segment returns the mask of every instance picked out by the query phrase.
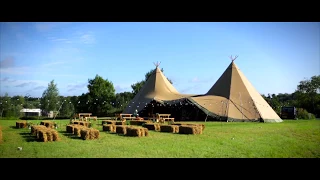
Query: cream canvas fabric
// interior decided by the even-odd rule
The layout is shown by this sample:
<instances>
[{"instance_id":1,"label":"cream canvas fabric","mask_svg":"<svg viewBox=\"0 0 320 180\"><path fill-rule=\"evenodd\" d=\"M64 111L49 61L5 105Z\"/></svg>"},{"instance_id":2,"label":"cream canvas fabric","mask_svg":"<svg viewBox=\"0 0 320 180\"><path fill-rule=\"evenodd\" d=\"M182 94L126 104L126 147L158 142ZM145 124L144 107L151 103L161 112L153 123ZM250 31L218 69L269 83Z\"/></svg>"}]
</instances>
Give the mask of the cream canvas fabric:
<instances>
[{"instance_id":1,"label":"cream canvas fabric","mask_svg":"<svg viewBox=\"0 0 320 180\"><path fill-rule=\"evenodd\" d=\"M212 113L221 116L227 117L228 121L252 121L275 122L282 122L282 120L277 114L257 91L240 70L232 60L232 62L217 81L204 96L196 97L191 97L190 99L204 108L208 110Z\"/></svg>"},{"instance_id":2,"label":"cream canvas fabric","mask_svg":"<svg viewBox=\"0 0 320 180\"><path fill-rule=\"evenodd\" d=\"M148 104L153 100L160 102L164 102L168 104L174 104L186 99L188 100L199 108L209 116L217 118L223 117L227 119L227 121L252 121L275 122L282 122L282 120L257 91L240 70L233 61L231 63L217 81L206 94L202 95L183 94L179 93L171 83L166 78L158 67L154 71L141 89L136 95L126 108L123 113L133 113L136 109L139 111L143 109Z\"/></svg>"},{"instance_id":3,"label":"cream canvas fabric","mask_svg":"<svg viewBox=\"0 0 320 180\"><path fill-rule=\"evenodd\" d=\"M126 108L123 113L131 113L131 114L137 109L138 111L142 110L145 106L153 100L155 100L159 102L170 101L175 102L172 100L177 100L185 97L192 96L190 95L186 95L180 94L164 75L158 67L156 67L155 71L150 76L141 89L136 95Z\"/></svg>"}]
</instances>

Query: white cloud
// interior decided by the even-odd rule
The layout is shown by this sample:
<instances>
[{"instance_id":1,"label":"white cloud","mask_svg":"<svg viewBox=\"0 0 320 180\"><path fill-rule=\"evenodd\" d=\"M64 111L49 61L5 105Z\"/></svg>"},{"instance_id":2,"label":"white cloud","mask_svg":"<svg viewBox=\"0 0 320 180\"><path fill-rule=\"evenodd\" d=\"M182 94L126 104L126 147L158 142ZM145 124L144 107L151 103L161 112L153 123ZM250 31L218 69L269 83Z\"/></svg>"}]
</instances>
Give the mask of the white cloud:
<instances>
[{"instance_id":1,"label":"white cloud","mask_svg":"<svg viewBox=\"0 0 320 180\"><path fill-rule=\"evenodd\" d=\"M77 91L81 90L79 91L83 90L87 90L87 84L89 83L85 82L87 83L72 83L67 85L67 89L68 89L67 91L69 92L79 90Z\"/></svg>"},{"instance_id":2,"label":"white cloud","mask_svg":"<svg viewBox=\"0 0 320 180\"><path fill-rule=\"evenodd\" d=\"M49 67L57 65L66 64L66 62L60 61L55 61L57 62L53 62L47 63L42 65L42 67Z\"/></svg>"},{"instance_id":3,"label":"white cloud","mask_svg":"<svg viewBox=\"0 0 320 180\"><path fill-rule=\"evenodd\" d=\"M76 32L76 33L70 36L67 37L69 38L63 37L57 37L51 36L47 37L49 41L57 43L64 43L68 44L72 43L89 44L94 44L96 41L96 39L93 33L94 32Z\"/></svg>"},{"instance_id":4,"label":"white cloud","mask_svg":"<svg viewBox=\"0 0 320 180\"><path fill-rule=\"evenodd\" d=\"M5 60L0 61L0 69L9 68L16 66L15 65L15 61L13 57L8 57L4 59Z\"/></svg>"},{"instance_id":5,"label":"white cloud","mask_svg":"<svg viewBox=\"0 0 320 180\"><path fill-rule=\"evenodd\" d=\"M24 82L26 83L19 84L14 86L17 87L23 87L35 85L38 83L35 82Z\"/></svg>"},{"instance_id":6,"label":"white cloud","mask_svg":"<svg viewBox=\"0 0 320 180\"><path fill-rule=\"evenodd\" d=\"M35 26L36 30L40 32L43 32L48 31L55 27L56 26L58 25L55 23L50 23L42 22L38 22L40 23L36 23Z\"/></svg>"},{"instance_id":7,"label":"white cloud","mask_svg":"<svg viewBox=\"0 0 320 180\"><path fill-rule=\"evenodd\" d=\"M75 33L79 36L80 43L89 44L91 44L95 43L96 40L94 35L93 32L84 32L86 33L80 32Z\"/></svg>"},{"instance_id":8,"label":"white cloud","mask_svg":"<svg viewBox=\"0 0 320 180\"><path fill-rule=\"evenodd\" d=\"M0 68L0 75L2 76L4 74L16 75L20 75L30 73L30 71L29 67L15 67L11 68Z\"/></svg>"},{"instance_id":9,"label":"white cloud","mask_svg":"<svg viewBox=\"0 0 320 180\"><path fill-rule=\"evenodd\" d=\"M52 42L57 42L68 43L72 43L72 40L69 38L59 38L50 36L49 38L48 36L48 40Z\"/></svg>"},{"instance_id":10,"label":"white cloud","mask_svg":"<svg viewBox=\"0 0 320 180\"><path fill-rule=\"evenodd\" d=\"M11 87L22 87L30 85L34 86L38 85L39 87L40 85L47 86L48 82L47 81L37 80L10 80L9 82L9 78L3 78L7 81L0 80L2 81L1 86L6 86L4 85Z\"/></svg>"},{"instance_id":11,"label":"white cloud","mask_svg":"<svg viewBox=\"0 0 320 180\"><path fill-rule=\"evenodd\" d=\"M191 80L189 81L192 82L199 82L199 81L198 77L196 77Z\"/></svg>"}]
</instances>

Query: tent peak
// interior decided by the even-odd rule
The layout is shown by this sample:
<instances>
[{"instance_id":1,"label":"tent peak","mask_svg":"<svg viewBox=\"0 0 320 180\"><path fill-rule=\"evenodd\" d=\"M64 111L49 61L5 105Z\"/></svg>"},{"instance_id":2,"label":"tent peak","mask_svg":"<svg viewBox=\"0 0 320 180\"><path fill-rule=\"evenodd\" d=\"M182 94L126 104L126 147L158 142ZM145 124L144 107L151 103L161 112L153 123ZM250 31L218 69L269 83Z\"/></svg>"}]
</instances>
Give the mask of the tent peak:
<instances>
[{"instance_id":1,"label":"tent peak","mask_svg":"<svg viewBox=\"0 0 320 180\"><path fill-rule=\"evenodd\" d=\"M232 61L233 63L234 61L238 56L237 54L235 57L232 57L232 55L229 57Z\"/></svg>"},{"instance_id":2,"label":"tent peak","mask_svg":"<svg viewBox=\"0 0 320 180\"><path fill-rule=\"evenodd\" d=\"M157 69L158 67L159 66L161 62L157 62L153 64L156 66Z\"/></svg>"}]
</instances>

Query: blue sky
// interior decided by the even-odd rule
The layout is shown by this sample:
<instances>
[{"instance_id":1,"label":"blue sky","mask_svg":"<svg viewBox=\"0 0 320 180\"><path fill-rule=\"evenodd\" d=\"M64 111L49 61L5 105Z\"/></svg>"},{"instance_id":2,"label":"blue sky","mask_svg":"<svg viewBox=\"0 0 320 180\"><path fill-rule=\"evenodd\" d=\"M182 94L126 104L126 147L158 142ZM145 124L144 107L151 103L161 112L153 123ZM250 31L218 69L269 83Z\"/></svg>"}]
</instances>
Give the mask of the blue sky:
<instances>
[{"instance_id":1,"label":"blue sky","mask_svg":"<svg viewBox=\"0 0 320 180\"><path fill-rule=\"evenodd\" d=\"M19 95L30 95L34 97L41 97L43 92L47 88L50 81L54 80L61 96L80 95L87 92L88 79L93 79L97 74L113 83L117 93L131 90L131 84L144 79L144 75L150 70L155 68L154 63L161 62L159 67L164 69L164 75L173 81L173 84L179 92L190 94L205 94L222 74L231 62L229 57L237 55L236 64L260 94L294 93L300 81L315 75L320 75L320 44L320 23L304 22L233 22L115 22L34 22L12 23L0 23L0 96L7 92L10 96Z\"/></svg>"}]
</instances>

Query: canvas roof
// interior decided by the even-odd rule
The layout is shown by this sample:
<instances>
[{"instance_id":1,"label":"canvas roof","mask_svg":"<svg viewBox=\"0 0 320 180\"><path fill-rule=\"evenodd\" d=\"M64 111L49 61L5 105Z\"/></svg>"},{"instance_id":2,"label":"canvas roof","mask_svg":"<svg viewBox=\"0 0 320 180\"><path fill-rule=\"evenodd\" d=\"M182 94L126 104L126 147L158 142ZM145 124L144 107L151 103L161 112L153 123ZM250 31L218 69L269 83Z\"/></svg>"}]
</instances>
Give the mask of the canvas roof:
<instances>
[{"instance_id":1,"label":"canvas roof","mask_svg":"<svg viewBox=\"0 0 320 180\"><path fill-rule=\"evenodd\" d=\"M135 96L128 105L123 112L124 113L128 113L132 114L136 109L139 111L143 109L147 104L154 100L160 102L177 100L186 97L192 96L193 95L181 94L180 94L164 75L161 71L157 66L155 70L150 76L145 83L138 93Z\"/></svg>"},{"instance_id":2,"label":"canvas roof","mask_svg":"<svg viewBox=\"0 0 320 180\"><path fill-rule=\"evenodd\" d=\"M228 121L254 121L261 120L265 122L282 122L282 120L277 114L269 105L253 86L245 76L236 65L233 60L224 72L217 81L210 89L207 93L201 96L189 97L190 101L197 105L197 106L213 116L222 116L227 117Z\"/></svg>"}]
</instances>

